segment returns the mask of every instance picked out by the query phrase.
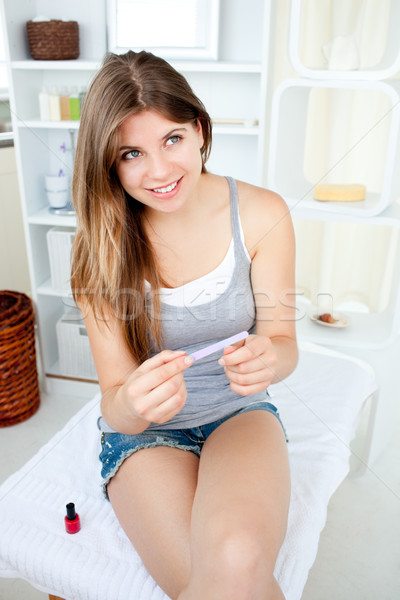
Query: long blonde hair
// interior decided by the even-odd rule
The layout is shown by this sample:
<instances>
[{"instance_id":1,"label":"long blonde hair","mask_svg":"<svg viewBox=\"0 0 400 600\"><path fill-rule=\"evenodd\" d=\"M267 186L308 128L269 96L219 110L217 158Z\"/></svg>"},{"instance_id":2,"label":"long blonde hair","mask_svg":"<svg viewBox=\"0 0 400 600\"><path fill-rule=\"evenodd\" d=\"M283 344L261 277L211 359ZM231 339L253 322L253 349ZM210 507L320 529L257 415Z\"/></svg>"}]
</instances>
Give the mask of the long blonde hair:
<instances>
[{"instance_id":1,"label":"long blonde hair","mask_svg":"<svg viewBox=\"0 0 400 600\"><path fill-rule=\"evenodd\" d=\"M155 110L177 123L200 123L204 141L201 151L203 173L211 149L212 133L211 120L203 105L193 92L185 78L164 60L144 51L137 53L130 51L122 55L108 54L92 82L87 95L82 113L76 152L73 181L73 201L77 216L77 229L73 244L71 286L75 301L89 305L97 318L106 320L109 314L118 319L128 348L138 365L150 355L151 336L162 349L162 335L159 296L156 292L162 284L152 246L143 226L143 205L127 194L120 184L115 167L118 150L118 129L126 118L147 109ZM146 296L145 279L149 281L152 291L151 300Z\"/></svg>"}]
</instances>

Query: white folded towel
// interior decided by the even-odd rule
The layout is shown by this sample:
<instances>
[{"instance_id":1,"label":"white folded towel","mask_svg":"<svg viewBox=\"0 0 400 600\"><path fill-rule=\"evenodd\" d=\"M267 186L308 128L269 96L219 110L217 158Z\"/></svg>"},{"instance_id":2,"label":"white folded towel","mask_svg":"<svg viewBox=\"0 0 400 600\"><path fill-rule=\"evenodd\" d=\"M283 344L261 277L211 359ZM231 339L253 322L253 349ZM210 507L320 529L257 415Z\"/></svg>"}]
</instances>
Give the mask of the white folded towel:
<instances>
[{"instance_id":1,"label":"white folded towel","mask_svg":"<svg viewBox=\"0 0 400 600\"><path fill-rule=\"evenodd\" d=\"M99 397L95 397L21 469L7 480L0 488L0 577L24 578L39 590L72 600L168 600L166 596L146 571L141 560L118 523L110 504L103 496L100 484L99 435L96 423L100 412ZM276 564L276 575L287 600L299 600L317 552L320 533L325 524L328 500L349 471L349 444L354 434L363 402L377 389L371 369L353 359L306 344L301 350L299 365L293 374L282 382L271 387L272 401L278 408L289 438L289 451L292 479L292 493L287 534ZM81 531L74 535L66 534L64 527L65 504L74 502L81 521Z\"/></svg>"}]
</instances>

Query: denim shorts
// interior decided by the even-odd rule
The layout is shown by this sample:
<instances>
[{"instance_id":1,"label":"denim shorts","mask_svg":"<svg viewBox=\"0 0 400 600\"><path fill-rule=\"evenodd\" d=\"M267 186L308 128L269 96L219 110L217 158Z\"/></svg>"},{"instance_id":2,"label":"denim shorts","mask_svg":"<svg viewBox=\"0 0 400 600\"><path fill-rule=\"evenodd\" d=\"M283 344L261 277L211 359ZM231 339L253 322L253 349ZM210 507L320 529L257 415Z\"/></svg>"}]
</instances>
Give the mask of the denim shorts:
<instances>
[{"instance_id":1,"label":"denim shorts","mask_svg":"<svg viewBox=\"0 0 400 600\"><path fill-rule=\"evenodd\" d=\"M101 437L102 450L99 456L102 466L101 472L103 489L107 498L106 487L110 480L114 476L125 459L134 453L142 449L159 446L167 446L193 452L199 457L203 446L209 435L222 423L239 414L256 410L264 410L276 416L281 425L287 442L288 438L277 409L274 405L267 401L256 401L218 420L201 426L184 429L168 429L146 430L136 435L102 432Z\"/></svg>"}]
</instances>

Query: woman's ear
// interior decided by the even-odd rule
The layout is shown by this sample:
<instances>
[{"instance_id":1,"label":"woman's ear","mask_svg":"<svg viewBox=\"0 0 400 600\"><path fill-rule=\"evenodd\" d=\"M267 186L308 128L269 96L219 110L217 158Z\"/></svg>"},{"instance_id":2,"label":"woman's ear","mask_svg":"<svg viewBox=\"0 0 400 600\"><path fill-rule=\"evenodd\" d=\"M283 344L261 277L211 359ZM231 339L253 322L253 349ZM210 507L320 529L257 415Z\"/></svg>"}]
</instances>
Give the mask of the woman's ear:
<instances>
[{"instance_id":1,"label":"woman's ear","mask_svg":"<svg viewBox=\"0 0 400 600\"><path fill-rule=\"evenodd\" d=\"M204 144L204 140L202 127L201 123L199 119L197 119L196 122L195 128L198 136L199 146L199 148L202 148Z\"/></svg>"}]
</instances>

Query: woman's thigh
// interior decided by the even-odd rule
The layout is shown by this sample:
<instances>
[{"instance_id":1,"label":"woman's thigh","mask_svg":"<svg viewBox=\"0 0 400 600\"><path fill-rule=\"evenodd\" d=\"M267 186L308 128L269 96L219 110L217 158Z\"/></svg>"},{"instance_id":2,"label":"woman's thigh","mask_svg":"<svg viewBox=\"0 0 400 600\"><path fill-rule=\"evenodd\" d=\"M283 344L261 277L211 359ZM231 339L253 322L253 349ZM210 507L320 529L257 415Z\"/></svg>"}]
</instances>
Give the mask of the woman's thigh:
<instances>
[{"instance_id":1,"label":"woman's thigh","mask_svg":"<svg viewBox=\"0 0 400 600\"><path fill-rule=\"evenodd\" d=\"M153 447L140 450L126 459L108 485L107 491L115 513L124 530L142 559L148 571L171 598L176 598L189 579L190 567L190 523L193 500L196 490L199 460L193 452L169 447Z\"/></svg>"},{"instance_id":2,"label":"woman's thigh","mask_svg":"<svg viewBox=\"0 0 400 600\"><path fill-rule=\"evenodd\" d=\"M204 578L204 569L218 567L218 553L226 543L238 553L238 559L245 558L247 547L262 553L264 567L272 575L277 556L286 532L290 493L290 475L286 440L281 425L275 416L265 411L258 410L237 415L226 421L208 437L201 454L197 489L192 511L191 548L193 580ZM243 540L246 548L240 549Z\"/></svg>"}]
</instances>

